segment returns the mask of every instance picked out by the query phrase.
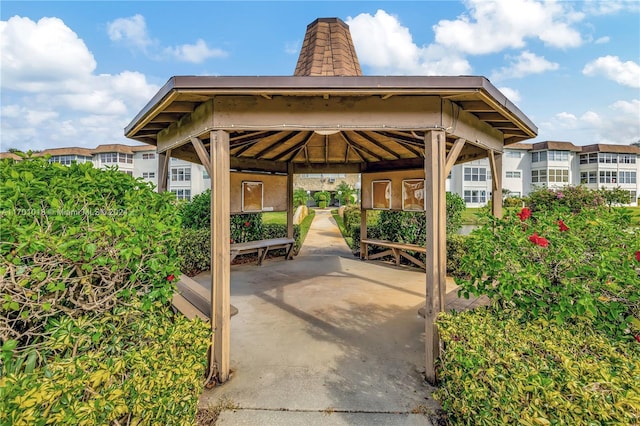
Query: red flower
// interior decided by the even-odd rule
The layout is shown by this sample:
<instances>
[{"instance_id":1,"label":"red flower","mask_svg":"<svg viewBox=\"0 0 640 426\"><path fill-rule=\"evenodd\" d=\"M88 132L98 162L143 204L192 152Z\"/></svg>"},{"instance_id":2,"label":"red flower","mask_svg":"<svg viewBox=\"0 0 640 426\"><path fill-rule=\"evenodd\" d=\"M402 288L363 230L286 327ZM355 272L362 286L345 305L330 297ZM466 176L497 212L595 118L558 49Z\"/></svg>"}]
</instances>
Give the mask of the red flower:
<instances>
[{"instance_id":1,"label":"red flower","mask_svg":"<svg viewBox=\"0 0 640 426\"><path fill-rule=\"evenodd\" d=\"M568 231L569 229L569 228L560 218L557 223L559 227L560 232Z\"/></svg>"},{"instance_id":2,"label":"red flower","mask_svg":"<svg viewBox=\"0 0 640 426\"><path fill-rule=\"evenodd\" d=\"M520 213L517 214L521 221L525 221L527 219L531 216L531 211L529 208L523 207L525 208L522 208Z\"/></svg>"},{"instance_id":3,"label":"red flower","mask_svg":"<svg viewBox=\"0 0 640 426\"><path fill-rule=\"evenodd\" d=\"M640 251L636 251L635 253L635 257L638 262L640 262Z\"/></svg>"},{"instance_id":4,"label":"red flower","mask_svg":"<svg viewBox=\"0 0 640 426\"><path fill-rule=\"evenodd\" d=\"M549 243L549 241L545 238L540 236L536 233L535 233L529 237L529 240L533 243L542 247L547 247Z\"/></svg>"},{"instance_id":5,"label":"red flower","mask_svg":"<svg viewBox=\"0 0 640 426\"><path fill-rule=\"evenodd\" d=\"M640 335L634 335L634 337L636 340L636 341L640 343Z\"/></svg>"},{"instance_id":6,"label":"red flower","mask_svg":"<svg viewBox=\"0 0 640 426\"><path fill-rule=\"evenodd\" d=\"M168 276L167 279L169 281L173 281L175 278L176 277L172 274Z\"/></svg>"},{"instance_id":7,"label":"red flower","mask_svg":"<svg viewBox=\"0 0 640 426\"><path fill-rule=\"evenodd\" d=\"M246 227L250 227L250 225L251 225L249 221L246 221L244 225Z\"/></svg>"}]
</instances>

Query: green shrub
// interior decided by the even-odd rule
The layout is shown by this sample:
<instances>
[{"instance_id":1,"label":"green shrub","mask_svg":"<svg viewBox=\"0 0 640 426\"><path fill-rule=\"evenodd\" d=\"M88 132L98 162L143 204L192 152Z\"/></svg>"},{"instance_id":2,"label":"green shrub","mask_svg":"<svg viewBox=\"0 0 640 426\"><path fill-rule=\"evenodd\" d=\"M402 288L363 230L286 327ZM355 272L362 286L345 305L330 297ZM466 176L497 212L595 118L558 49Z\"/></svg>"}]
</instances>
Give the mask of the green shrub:
<instances>
[{"instance_id":1,"label":"green shrub","mask_svg":"<svg viewBox=\"0 0 640 426\"><path fill-rule=\"evenodd\" d=\"M640 326L640 234L629 227L629 216L621 209L593 208L582 208L572 215L567 211L573 207L565 205L555 209L553 203L547 203L548 209L532 212L526 208L517 214L508 214L502 219L487 217L487 224L473 231L466 245L466 253L461 262L462 269L470 273L470 279L457 279L462 295L486 295L503 308L516 307L527 313L531 318L542 317L554 320L558 325L567 322L589 324L618 338L631 339L631 332L638 334Z\"/></svg>"},{"instance_id":2,"label":"green shrub","mask_svg":"<svg viewBox=\"0 0 640 426\"><path fill-rule=\"evenodd\" d=\"M306 205L307 199L309 198L306 191L302 188L298 188L294 190L293 197L293 203L294 207L300 206L302 205Z\"/></svg>"},{"instance_id":3,"label":"green shrub","mask_svg":"<svg viewBox=\"0 0 640 426\"><path fill-rule=\"evenodd\" d=\"M205 229L183 229L181 233L180 240L177 251L180 261L180 268L181 272L188 276L194 276L203 271L210 270L210 247L211 243L210 238L211 236L209 227Z\"/></svg>"},{"instance_id":4,"label":"green shrub","mask_svg":"<svg viewBox=\"0 0 640 426\"><path fill-rule=\"evenodd\" d=\"M498 312L483 308L461 313L440 314L437 323L439 333L445 348L438 362L437 371L440 383L434 396L441 404L447 416L448 425L550 425L631 425L640 423L640 344L613 341L596 332L587 324L558 325L541 318L522 321L520 312L512 311Z\"/></svg>"},{"instance_id":5,"label":"green shrub","mask_svg":"<svg viewBox=\"0 0 640 426\"><path fill-rule=\"evenodd\" d=\"M541 187L535 190L528 195L528 206L533 212L540 211L548 211L551 209L567 213L576 213L580 211L584 208L594 208L605 205L605 199L600 191L591 190L583 186L567 186L558 190Z\"/></svg>"},{"instance_id":6,"label":"green shrub","mask_svg":"<svg viewBox=\"0 0 640 426\"><path fill-rule=\"evenodd\" d=\"M447 253L446 268L448 276L465 278L469 276L469 273L462 267L461 260L467 250L466 243L469 236L457 234L447 235L446 247Z\"/></svg>"},{"instance_id":7,"label":"green shrub","mask_svg":"<svg viewBox=\"0 0 640 426\"><path fill-rule=\"evenodd\" d=\"M262 213L246 213L244 214L232 214L230 220L230 227L231 243L241 243L263 239L263 232Z\"/></svg>"},{"instance_id":8,"label":"green shrub","mask_svg":"<svg viewBox=\"0 0 640 426\"><path fill-rule=\"evenodd\" d=\"M195 229L210 228L210 219L211 215L210 211L211 193L210 189L194 196L190 202L184 202L179 205L179 210L183 229L184 228Z\"/></svg>"},{"instance_id":9,"label":"green shrub","mask_svg":"<svg viewBox=\"0 0 640 426\"><path fill-rule=\"evenodd\" d=\"M145 312L136 307L115 307L112 313L106 313L98 318L87 316L75 318L63 317L54 321L46 345L54 355L41 367L29 373L22 371L3 375L0 379L0 425L47 425L150 424L193 425L200 395L202 391L209 343L209 329L207 324L200 320L189 321L180 314L175 315L166 308L154 306Z\"/></svg>"},{"instance_id":10,"label":"green shrub","mask_svg":"<svg viewBox=\"0 0 640 426\"><path fill-rule=\"evenodd\" d=\"M456 193L446 192L446 231L447 235L451 235L457 233L460 229L462 225L462 214L466 207L464 200L461 196Z\"/></svg>"},{"instance_id":11,"label":"green shrub","mask_svg":"<svg viewBox=\"0 0 640 426\"><path fill-rule=\"evenodd\" d=\"M27 158L22 161L1 160L0 167L0 272L3 288L0 310L0 335L5 339L16 339L24 347L46 334L47 322L61 314L75 316L85 313L97 314L105 312L135 296L141 297L146 308L154 301L168 302L173 295L174 285L168 278L179 273L177 253L180 221L171 193L157 194L150 184L117 171L96 169L89 163L66 166L48 162L46 158Z\"/></svg>"}]
</instances>

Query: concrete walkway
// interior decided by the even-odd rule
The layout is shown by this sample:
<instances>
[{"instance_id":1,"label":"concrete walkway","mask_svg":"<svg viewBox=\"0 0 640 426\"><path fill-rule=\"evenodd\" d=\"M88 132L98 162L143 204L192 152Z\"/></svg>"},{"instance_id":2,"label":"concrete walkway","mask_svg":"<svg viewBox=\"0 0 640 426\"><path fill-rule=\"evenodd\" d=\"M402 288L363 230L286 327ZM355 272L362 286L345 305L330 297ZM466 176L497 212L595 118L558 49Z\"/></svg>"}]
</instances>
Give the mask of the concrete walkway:
<instances>
[{"instance_id":1,"label":"concrete walkway","mask_svg":"<svg viewBox=\"0 0 640 426\"><path fill-rule=\"evenodd\" d=\"M392 266L377 262L364 262L354 257L342 238L328 210L318 210L300 254L294 260L272 259L259 266L254 264L234 265L231 269L231 303L240 310L231 320L231 379L222 386L204 391L200 399L200 407L217 407L223 402L238 408L223 410L216 424L223 425L289 426L342 425L430 425L440 405L431 398L433 388L424 382L424 320L417 314L425 299L425 273L409 268ZM210 275L205 273L194 278L205 287L210 287ZM454 282L448 282L448 290L455 295ZM465 301L467 305L478 302Z\"/></svg>"}]
</instances>

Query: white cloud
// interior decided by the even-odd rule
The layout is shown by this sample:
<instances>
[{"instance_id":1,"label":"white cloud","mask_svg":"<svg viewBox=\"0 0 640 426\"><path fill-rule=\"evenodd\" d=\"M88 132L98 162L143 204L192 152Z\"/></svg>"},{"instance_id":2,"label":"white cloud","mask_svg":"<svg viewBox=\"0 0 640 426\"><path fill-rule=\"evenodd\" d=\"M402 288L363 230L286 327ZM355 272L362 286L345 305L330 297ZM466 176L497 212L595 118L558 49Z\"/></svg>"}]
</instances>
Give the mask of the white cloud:
<instances>
[{"instance_id":1,"label":"white cloud","mask_svg":"<svg viewBox=\"0 0 640 426\"><path fill-rule=\"evenodd\" d=\"M397 17L393 16L382 10L378 10L374 16L364 13L353 18L349 17L346 22L349 26L352 37L361 65L371 67L374 74L382 75L386 74L397 75L405 74L424 75L455 75L468 74L471 68L468 62L460 56L447 51L440 46L435 45L420 47L415 44L408 28L402 26Z\"/></svg>"},{"instance_id":2,"label":"white cloud","mask_svg":"<svg viewBox=\"0 0 640 426\"><path fill-rule=\"evenodd\" d=\"M587 111L578 116L568 112L562 112L555 115L548 121L541 123L540 136L555 135L550 138L558 139L557 135L561 135L561 140L569 140L578 145L585 145L598 143L627 145L638 140L640 132L640 98L629 101L620 100L610 105L604 111Z\"/></svg>"},{"instance_id":3,"label":"white cloud","mask_svg":"<svg viewBox=\"0 0 640 426\"><path fill-rule=\"evenodd\" d=\"M27 18L15 16L6 21L0 21L0 56L2 65L1 84L2 89L20 90L29 92L58 91L65 85L78 79L82 79L91 74L96 68L96 62L92 54L81 39L58 18L42 18L37 23Z\"/></svg>"},{"instance_id":4,"label":"white cloud","mask_svg":"<svg viewBox=\"0 0 640 426\"><path fill-rule=\"evenodd\" d=\"M497 89L504 94L511 102L516 103L520 101L521 97L520 93L516 90L508 87L501 87Z\"/></svg>"},{"instance_id":5,"label":"white cloud","mask_svg":"<svg viewBox=\"0 0 640 426\"><path fill-rule=\"evenodd\" d=\"M640 89L640 65L632 61L623 62L616 56L608 55L597 59L584 66L582 73L588 76L596 76L601 75L622 85Z\"/></svg>"},{"instance_id":6,"label":"white cloud","mask_svg":"<svg viewBox=\"0 0 640 426\"><path fill-rule=\"evenodd\" d=\"M209 48L204 40L199 39L193 44L186 44L179 46L164 49L165 53L181 61L195 63L201 63L212 57L222 57L227 56L226 52L220 49L213 48Z\"/></svg>"},{"instance_id":7,"label":"white cloud","mask_svg":"<svg viewBox=\"0 0 640 426\"><path fill-rule=\"evenodd\" d=\"M604 36L599 38L594 41L595 44L605 44L610 42L610 37L608 36Z\"/></svg>"},{"instance_id":8,"label":"white cloud","mask_svg":"<svg viewBox=\"0 0 640 426\"><path fill-rule=\"evenodd\" d=\"M604 1L598 0L584 1L584 10L591 15L607 15L614 14L626 11L633 13L640 11L640 4L635 0L610 0Z\"/></svg>"},{"instance_id":9,"label":"white cloud","mask_svg":"<svg viewBox=\"0 0 640 426\"><path fill-rule=\"evenodd\" d=\"M497 80L511 78L521 78L527 75L534 74L539 74L548 71L557 70L560 66L556 63L551 62L540 56L528 51L524 51L518 57L511 57L507 56L507 59L512 59L509 67L503 67L498 71L494 72L491 78Z\"/></svg>"},{"instance_id":10,"label":"white cloud","mask_svg":"<svg viewBox=\"0 0 640 426\"><path fill-rule=\"evenodd\" d=\"M107 30L109 37L112 41L121 42L145 51L153 42L148 34L145 19L142 15L137 14L127 18L119 18L114 21L107 24Z\"/></svg>"},{"instance_id":11,"label":"white cloud","mask_svg":"<svg viewBox=\"0 0 640 426\"><path fill-rule=\"evenodd\" d=\"M469 54L485 54L494 53L509 48L523 48L526 44L526 39L538 39L550 46L558 48L567 48L580 46L582 42L581 34L571 26L584 18L583 14L574 12L569 2L542 2L531 0L498 0L494 1L476 0L469 0L465 2L469 12L460 16L455 20L441 20L434 28L436 42L444 46Z\"/></svg>"},{"instance_id":12,"label":"white cloud","mask_svg":"<svg viewBox=\"0 0 640 426\"><path fill-rule=\"evenodd\" d=\"M26 150L47 148L53 146L83 146L94 147L101 143L128 142L123 135L123 129L133 116L157 91L158 87L148 83L144 75L137 72L126 71L116 74L95 74L96 61L83 41L58 18L43 18L36 23L28 18L14 17L6 21L0 21L0 42L3 67L2 72L3 106L0 110L0 130L2 149L13 147Z\"/></svg>"}]
</instances>

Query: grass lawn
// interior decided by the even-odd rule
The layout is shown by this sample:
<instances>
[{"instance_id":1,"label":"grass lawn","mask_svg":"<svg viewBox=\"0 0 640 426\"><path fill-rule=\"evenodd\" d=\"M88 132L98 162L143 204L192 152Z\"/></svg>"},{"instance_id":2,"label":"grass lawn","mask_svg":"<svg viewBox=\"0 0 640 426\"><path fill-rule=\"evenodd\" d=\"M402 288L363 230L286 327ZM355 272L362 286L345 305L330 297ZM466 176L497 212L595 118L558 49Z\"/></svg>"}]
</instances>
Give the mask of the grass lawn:
<instances>
[{"instance_id":1,"label":"grass lawn","mask_svg":"<svg viewBox=\"0 0 640 426\"><path fill-rule=\"evenodd\" d=\"M477 225L480 223L478 218L477 215L481 210L481 208L466 208L462 213L462 224L465 225Z\"/></svg>"},{"instance_id":2,"label":"grass lawn","mask_svg":"<svg viewBox=\"0 0 640 426\"><path fill-rule=\"evenodd\" d=\"M630 210L631 214L631 221L632 225L636 226L640 226L640 207L634 206L632 207L624 207L624 209L629 210Z\"/></svg>"},{"instance_id":3,"label":"grass lawn","mask_svg":"<svg viewBox=\"0 0 640 426\"><path fill-rule=\"evenodd\" d=\"M344 224L343 218L338 214L338 209L333 209L335 210L331 210L332 217L335 219L340 231L348 246L353 250L353 238L346 235L346 230Z\"/></svg>"},{"instance_id":4,"label":"grass lawn","mask_svg":"<svg viewBox=\"0 0 640 426\"><path fill-rule=\"evenodd\" d=\"M265 224L279 224L286 225L286 212L262 212L262 222Z\"/></svg>"}]
</instances>

